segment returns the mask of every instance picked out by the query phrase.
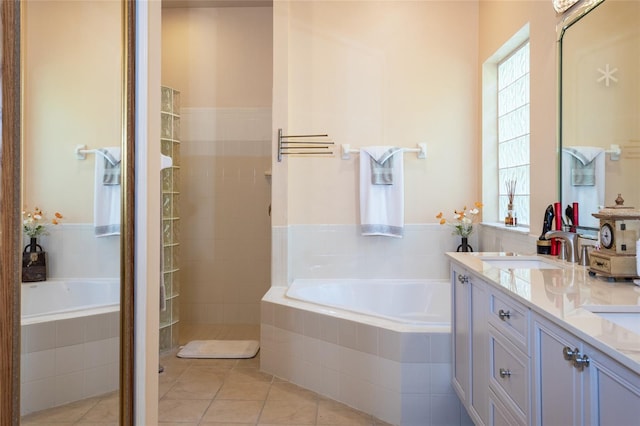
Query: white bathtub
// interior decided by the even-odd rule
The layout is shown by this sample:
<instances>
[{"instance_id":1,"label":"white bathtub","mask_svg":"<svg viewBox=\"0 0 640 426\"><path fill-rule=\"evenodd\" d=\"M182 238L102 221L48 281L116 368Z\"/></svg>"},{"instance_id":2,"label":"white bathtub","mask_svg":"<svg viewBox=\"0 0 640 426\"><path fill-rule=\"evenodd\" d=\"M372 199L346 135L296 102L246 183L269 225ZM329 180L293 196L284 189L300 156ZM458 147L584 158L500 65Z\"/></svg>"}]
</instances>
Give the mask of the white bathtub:
<instances>
[{"instance_id":1,"label":"white bathtub","mask_svg":"<svg viewBox=\"0 0 640 426\"><path fill-rule=\"evenodd\" d=\"M22 283L21 300L21 324L25 325L71 318L93 314L119 311L120 295L119 280L107 279L75 280L55 280L31 283Z\"/></svg>"},{"instance_id":2,"label":"white bathtub","mask_svg":"<svg viewBox=\"0 0 640 426\"><path fill-rule=\"evenodd\" d=\"M450 326L450 283L446 281L422 280L397 280L375 279L368 280L348 279L336 280L300 279L294 281L286 292L286 297L325 306L408 324L439 326Z\"/></svg>"},{"instance_id":3,"label":"white bathtub","mask_svg":"<svg viewBox=\"0 0 640 426\"><path fill-rule=\"evenodd\" d=\"M342 402L392 424L427 426L433 424L461 425L470 422L451 386L450 282L445 280L355 280L349 279L315 280L295 280L290 287L272 287L261 301L261 369Z\"/></svg>"},{"instance_id":4,"label":"white bathtub","mask_svg":"<svg viewBox=\"0 0 640 426\"><path fill-rule=\"evenodd\" d=\"M118 279L87 279L83 280L48 281L22 284L21 295L22 318L21 323L21 414L23 415L114 391L118 388L119 354L119 310L120 288Z\"/></svg>"}]
</instances>

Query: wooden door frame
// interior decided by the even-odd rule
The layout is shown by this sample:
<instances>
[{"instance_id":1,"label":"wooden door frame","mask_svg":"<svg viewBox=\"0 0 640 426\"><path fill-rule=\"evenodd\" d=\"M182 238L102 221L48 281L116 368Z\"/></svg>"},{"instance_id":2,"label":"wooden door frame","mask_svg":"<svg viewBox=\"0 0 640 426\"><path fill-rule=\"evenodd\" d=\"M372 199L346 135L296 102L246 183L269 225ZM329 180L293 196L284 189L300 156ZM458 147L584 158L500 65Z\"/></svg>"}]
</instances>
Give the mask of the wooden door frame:
<instances>
[{"instance_id":1,"label":"wooden door frame","mask_svg":"<svg viewBox=\"0 0 640 426\"><path fill-rule=\"evenodd\" d=\"M21 31L20 0L3 0L1 8L2 34L2 137L0 143L0 375L0 426L20 425L20 302L21 228L21 105L20 35ZM134 425L134 271L135 191L135 0L123 0L123 137L124 143L123 158L121 247L120 254L121 276L120 365L120 403L119 424L124 425Z\"/></svg>"},{"instance_id":2,"label":"wooden door frame","mask_svg":"<svg viewBox=\"0 0 640 426\"><path fill-rule=\"evenodd\" d=\"M20 168L21 162L20 125L21 121L20 98L21 92L20 55L20 5L18 1L4 0L2 4L2 134L0 153L0 235L2 240L0 244L0 425L18 425L20 418L19 394L20 378L20 334L17 330L20 325L20 275L19 271L21 247L21 203Z\"/></svg>"}]
</instances>

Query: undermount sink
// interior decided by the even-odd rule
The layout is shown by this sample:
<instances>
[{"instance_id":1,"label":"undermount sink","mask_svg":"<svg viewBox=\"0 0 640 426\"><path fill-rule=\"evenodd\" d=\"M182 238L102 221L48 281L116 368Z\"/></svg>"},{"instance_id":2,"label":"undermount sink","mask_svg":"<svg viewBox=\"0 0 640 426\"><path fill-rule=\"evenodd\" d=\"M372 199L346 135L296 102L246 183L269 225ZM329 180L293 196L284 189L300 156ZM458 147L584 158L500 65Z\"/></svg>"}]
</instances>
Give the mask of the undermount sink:
<instances>
[{"instance_id":1,"label":"undermount sink","mask_svg":"<svg viewBox=\"0 0 640 426\"><path fill-rule=\"evenodd\" d=\"M582 306L587 310L604 319L633 332L640 335L640 306L628 305L626 306Z\"/></svg>"},{"instance_id":2,"label":"undermount sink","mask_svg":"<svg viewBox=\"0 0 640 426\"><path fill-rule=\"evenodd\" d=\"M482 261L493 267L501 269L562 269L560 267L551 263L535 257L529 257L531 258L514 256L515 257L482 258Z\"/></svg>"}]
</instances>

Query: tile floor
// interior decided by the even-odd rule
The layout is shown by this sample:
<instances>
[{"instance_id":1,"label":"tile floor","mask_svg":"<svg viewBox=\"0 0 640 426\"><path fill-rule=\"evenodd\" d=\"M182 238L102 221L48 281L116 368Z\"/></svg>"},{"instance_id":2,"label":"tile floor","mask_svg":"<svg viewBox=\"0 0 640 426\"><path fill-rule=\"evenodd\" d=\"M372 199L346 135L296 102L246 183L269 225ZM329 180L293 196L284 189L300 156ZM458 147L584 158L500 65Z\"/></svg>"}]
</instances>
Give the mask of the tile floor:
<instances>
[{"instance_id":1,"label":"tile floor","mask_svg":"<svg viewBox=\"0 0 640 426\"><path fill-rule=\"evenodd\" d=\"M182 359L175 356L177 349L160 357L165 371L159 375L159 426L180 425L238 426L251 425L271 426L282 425L312 425L379 426L388 424L342 404L260 371L259 366L259 353L255 358L240 360L206 359ZM118 393L107 395L89 399L26 416L22 420L21 425L78 425L117 425ZM185 344L190 340L213 339L259 339L259 326L190 326L182 325L180 344Z\"/></svg>"}]
</instances>

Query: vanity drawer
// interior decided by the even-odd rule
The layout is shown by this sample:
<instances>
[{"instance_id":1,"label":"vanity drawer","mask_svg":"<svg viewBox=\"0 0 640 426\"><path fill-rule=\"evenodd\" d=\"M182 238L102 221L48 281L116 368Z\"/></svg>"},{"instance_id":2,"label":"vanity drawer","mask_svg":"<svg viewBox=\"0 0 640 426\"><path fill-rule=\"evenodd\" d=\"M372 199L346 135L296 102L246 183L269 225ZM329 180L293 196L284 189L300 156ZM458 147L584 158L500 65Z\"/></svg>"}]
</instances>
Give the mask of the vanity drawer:
<instances>
[{"instance_id":1,"label":"vanity drawer","mask_svg":"<svg viewBox=\"0 0 640 426\"><path fill-rule=\"evenodd\" d=\"M489 323L494 325L498 331L502 333L506 336L525 353L528 353L528 338L530 315L529 309L519 303L496 292L492 292L490 296L490 308Z\"/></svg>"},{"instance_id":2,"label":"vanity drawer","mask_svg":"<svg viewBox=\"0 0 640 426\"><path fill-rule=\"evenodd\" d=\"M512 344L494 327L489 325L489 348L490 386L502 402L516 414L520 421L527 423L530 410L530 397L529 393L530 375L530 358Z\"/></svg>"},{"instance_id":3,"label":"vanity drawer","mask_svg":"<svg viewBox=\"0 0 640 426\"><path fill-rule=\"evenodd\" d=\"M489 391L489 408L488 425L495 426L526 426L527 424L509 411L491 389Z\"/></svg>"},{"instance_id":4,"label":"vanity drawer","mask_svg":"<svg viewBox=\"0 0 640 426\"><path fill-rule=\"evenodd\" d=\"M590 268L597 271L603 272L608 274L611 273L611 263L609 258L600 256L596 253L592 252L590 256Z\"/></svg>"},{"instance_id":5,"label":"vanity drawer","mask_svg":"<svg viewBox=\"0 0 640 426\"><path fill-rule=\"evenodd\" d=\"M609 256L592 251L590 258L590 270L605 274L623 277L636 277L636 256Z\"/></svg>"}]
</instances>

